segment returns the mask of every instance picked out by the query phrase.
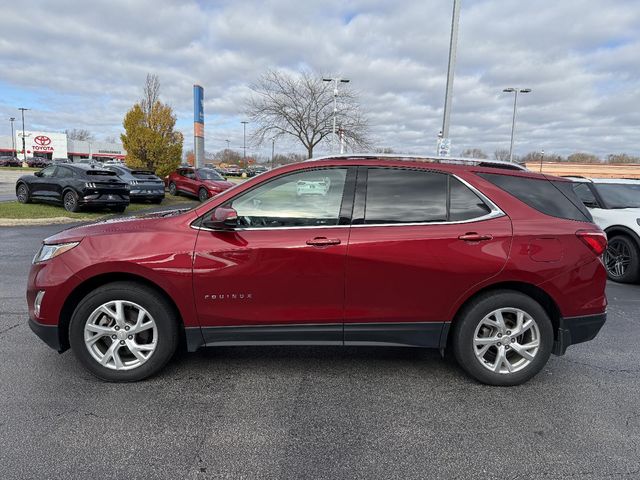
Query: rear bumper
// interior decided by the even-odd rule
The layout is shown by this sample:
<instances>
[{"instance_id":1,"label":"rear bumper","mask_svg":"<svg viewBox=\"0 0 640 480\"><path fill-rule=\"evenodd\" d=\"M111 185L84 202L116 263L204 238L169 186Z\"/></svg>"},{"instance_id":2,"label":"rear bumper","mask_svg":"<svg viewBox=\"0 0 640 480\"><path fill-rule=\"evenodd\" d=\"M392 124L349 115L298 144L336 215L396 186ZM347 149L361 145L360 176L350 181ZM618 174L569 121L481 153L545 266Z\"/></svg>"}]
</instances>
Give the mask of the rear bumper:
<instances>
[{"instance_id":1,"label":"rear bumper","mask_svg":"<svg viewBox=\"0 0 640 480\"><path fill-rule=\"evenodd\" d=\"M588 341L596 337L598 333L606 321L607 314L606 313L586 316L560 318L556 340L554 342L552 353L556 355L564 355L567 348L571 345Z\"/></svg>"},{"instance_id":2,"label":"rear bumper","mask_svg":"<svg viewBox=\"0 0 640 480\"><path fill-rule=\"evenodd\" d=\"M59 330L57 325L44 325L39 323L35 321L31 318L29 318L29 326L34 333L51 348L59 352L65 351L61 346L59 335Z\"/></svg>"}]
</instances>

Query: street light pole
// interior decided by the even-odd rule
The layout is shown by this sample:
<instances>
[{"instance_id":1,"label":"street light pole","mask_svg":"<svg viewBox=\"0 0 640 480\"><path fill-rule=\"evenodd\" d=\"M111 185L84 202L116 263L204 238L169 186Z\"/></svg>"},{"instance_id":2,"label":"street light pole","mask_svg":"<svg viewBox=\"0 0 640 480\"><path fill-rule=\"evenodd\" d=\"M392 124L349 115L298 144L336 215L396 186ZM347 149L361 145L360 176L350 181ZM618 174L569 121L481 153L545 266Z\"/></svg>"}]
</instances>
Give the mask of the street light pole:
<instances>
[{"instance_id":1,"label":"street light pole","mask_svg":"<svg viewBox=\"0 0 640 480\"><path fill-rule=\"evenodd\" d=\"M333 118L332 137L331 152L334 153L334 148L337 143L336 132L337 103L338 91L338 83L349 83L350 80L337 77L333 78L323 78L322 81L325 82L334 82L334 88L333 95L334 99L333 104Z\"/></svg>"},{"instance_id":2,"label":"street light pole","mask_svg":"<svg viewBox=\"0 0 640 480\"><path fill-rule=\"evenodd\" d=\"M273 137L272 140L272 144L271 161L271 169L275 168L274 167L274 161L275 143L275 138L277 137Z\"/></svg>"},{"instance_id":3,"label":"street light pole","mask_svg":"<svg viewBox=\"0 0 640 480\"><path fill-rule=\"evenodd\" d=\"M27 167L26 156L26 150L25 131L24 116L24 112L29 110L31 110L26 108L20 107L21 108L17 108L21 111L22 121L22 140L23 162L23 167Z\"/></svg>"},{"instance_id":4,"label":"street light pole","mask_svg":"<svg viewBox=\"0 0 640 480\"><path fill-rule=\"evenodd\" d=\"M230 148L230 140L227 139L227 140L224 141L227 143L227 150L231 149Z\"/></svg>"},{"instance_id":5,"label":"street light pole","mask_svg":"<svg viewBox=\"0 0 640 480\"><path fill-rule=\"evenodd\" d=\"M15 117L10 117L11 132L12 142L13 155L17 158L17 155L15 142L14 125Z\"/></svg>"},{"instance_id":6,"label":"street light pole","mask_svg":"<svg viewBox=\"0 0 640 480\"><path fill-rule=\"evenodd\" d=\"M523 88L511 87L503 89L503 92L508 93L514 93L514 98L513 111L512 122L511 137L509 155L509 161L513 163L513 156L514 136L516 119L517 105L518 93L530 93L532 90L529 88Z\"/></svg>"},{"instance_id":7,"label":"street light pole","mask_svg":"<svg viewBox=\"0 0 640 480\"><path fill-rule=\"evenodd\" d=\"M246 161L246 125L249 121L240 121L243 125L243 155L244 167L247 168Z\"/></svg>"},{"instance_id":8,"label":"street light pole","mask_svg":"<svg viewBox=\"0 0 640 480\"><path fill-rule=\"evenodd\" d=\"M449 144L449 134L450 116L455 66L457 47L458 28L460 12L460 0L454 0L453 5L452 20L448 64L446 90L445 93L445 102L443 115L442 134L442 140ZM439 155L441 154L440 144L438 145Z\"/></svg>"}]
</instances>

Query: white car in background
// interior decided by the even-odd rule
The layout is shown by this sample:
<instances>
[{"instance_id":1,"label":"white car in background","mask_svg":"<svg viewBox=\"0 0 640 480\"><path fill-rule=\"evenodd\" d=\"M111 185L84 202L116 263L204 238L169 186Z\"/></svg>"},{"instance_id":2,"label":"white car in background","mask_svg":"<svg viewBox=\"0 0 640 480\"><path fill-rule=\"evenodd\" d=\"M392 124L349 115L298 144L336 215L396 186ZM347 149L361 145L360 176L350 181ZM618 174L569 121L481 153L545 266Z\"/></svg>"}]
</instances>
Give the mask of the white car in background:
<instances>
[{"instance_id":1,"label":"white car in background","mask_svg":"<svg viewBox=\"0 0 640 480\"><path fill-rule=\"evenodd\" d=\"M640 180L628 179L590 179L579 177L569 177L574 181L573 188L575 192L591 213L596 224L606 232L608 239L608 248L603 257L608 276L612 280L624 283L636 283L640 278Z\"/></svg>"}]
</instances>

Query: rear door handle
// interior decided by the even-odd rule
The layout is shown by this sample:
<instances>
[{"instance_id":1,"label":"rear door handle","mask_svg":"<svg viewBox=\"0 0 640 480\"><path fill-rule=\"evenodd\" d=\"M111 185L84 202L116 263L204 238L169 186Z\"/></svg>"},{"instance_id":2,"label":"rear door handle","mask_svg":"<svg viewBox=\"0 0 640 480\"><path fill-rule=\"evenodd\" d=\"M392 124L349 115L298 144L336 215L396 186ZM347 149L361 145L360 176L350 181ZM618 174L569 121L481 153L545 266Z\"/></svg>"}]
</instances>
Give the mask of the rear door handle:
<instances>
[{"instance_id":1,"label":"rear door handle","mask_svg":"<svg viewBox=\"0 0 640 480\"><path fill-rule=\"evenodd\" d=\"M322 246L337 245L341 243L341 240L336 238L317 237L306 241L306 244L312 246Z\"/></svg>"},{"instance_id":2,"label":"rear door handle","mask_svg":"<svg viewBox=\"0 0 640 480\"><path fill-rule=\"evenodd\" d=\"M475 242L492 240L493 236L489 234L479 234L475 232L469 232L467 233L459 236L458 238L461 240L469 242Z\"/></svg>"}]
</instances>

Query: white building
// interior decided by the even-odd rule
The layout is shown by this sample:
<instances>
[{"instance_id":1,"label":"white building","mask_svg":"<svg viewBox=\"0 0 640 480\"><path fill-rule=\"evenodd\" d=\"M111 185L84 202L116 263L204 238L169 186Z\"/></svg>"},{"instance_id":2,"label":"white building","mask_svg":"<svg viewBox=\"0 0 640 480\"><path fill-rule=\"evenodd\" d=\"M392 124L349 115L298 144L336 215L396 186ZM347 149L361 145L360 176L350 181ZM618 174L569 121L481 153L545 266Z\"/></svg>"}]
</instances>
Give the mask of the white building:
<instances>
[{"instance_id":1,"label":"white building","mask_svg":"<svg viewBox=\"0 0 640 480\"><path fill-rule=\"evenodd\" d=\"M73 161L77 161L82 159L95 158L102 161L125 158L126 152L121 144L117 143L79 141L68 139L65 133L35 131L25 131L24 139L25 143L26 157L42 157L50 159L57 158L67 158ZM21 159L23 158L22 143L22 131L18 131L15 137L15 152L11 136L0 136L0 155L14 155Z\"/></svg>"}]
</instances>

